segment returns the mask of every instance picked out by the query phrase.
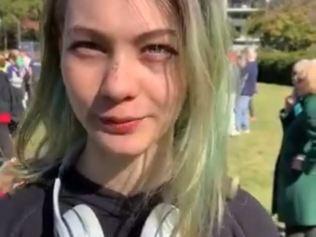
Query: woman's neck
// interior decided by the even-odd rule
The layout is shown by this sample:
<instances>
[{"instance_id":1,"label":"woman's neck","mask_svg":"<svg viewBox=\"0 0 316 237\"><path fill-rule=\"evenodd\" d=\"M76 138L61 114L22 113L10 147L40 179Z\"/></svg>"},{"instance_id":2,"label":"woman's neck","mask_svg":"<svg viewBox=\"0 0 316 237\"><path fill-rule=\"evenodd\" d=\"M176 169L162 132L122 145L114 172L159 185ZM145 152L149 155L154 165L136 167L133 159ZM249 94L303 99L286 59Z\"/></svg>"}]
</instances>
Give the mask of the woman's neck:
<instances>
[{"instance_id":1,"label":"woman's neck","mask_svg":"<svg viewBox=\"0 0 316 237\"><path fill-rule=\"evenodd\" d=\"M159 146L156 144L149 148L147 152L136 157L123 157L106 154L92 142L88 140L86 146L79 159L77 166L79 172L92 181L102 186L124 195L129 196L142 192L148 192L155 189L170 179L170 172L168 172L170 164L167 153L158 149Z\"/></svg>"}]
</instances>

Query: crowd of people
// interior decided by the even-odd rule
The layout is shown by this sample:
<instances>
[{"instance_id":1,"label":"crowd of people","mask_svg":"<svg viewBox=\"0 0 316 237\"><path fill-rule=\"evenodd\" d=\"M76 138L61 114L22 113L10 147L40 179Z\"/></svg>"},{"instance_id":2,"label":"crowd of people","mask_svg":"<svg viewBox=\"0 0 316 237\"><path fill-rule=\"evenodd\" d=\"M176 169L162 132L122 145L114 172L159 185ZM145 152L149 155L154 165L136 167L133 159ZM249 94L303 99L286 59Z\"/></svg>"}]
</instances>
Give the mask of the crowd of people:
<instances>
[{"instance_id":1,"label":"crowd of people","mask_svg":"<svg viewBox=\"0 0 316 237\"><path fill-rule=\"evenodd\" d=\"M231 63L232 70L231 91L231 118L230 123L229 132L231 136L237 136L242 134L246 134L250 133L250 121L255 119L253 101L253 97L257 92L258 66L257 61L257 56L256 49L252 47L249 47L240 52L234 52L229 55L229 59Z\"/></svg>"},{"instance_id":2,"label":"crowd of people","mask_svg":"<svg viewBox=\"0 0 316 237\"><path fill-rule=\"evenodd\" d=\"M31 58L24 52L17 50L13 50L8 53L0 54L0 161L1 161L15 157L12 139L19 123L20 122L32 96L32 91L33 87L32 82L32 75Z\"/></svg>"}]
</instances>

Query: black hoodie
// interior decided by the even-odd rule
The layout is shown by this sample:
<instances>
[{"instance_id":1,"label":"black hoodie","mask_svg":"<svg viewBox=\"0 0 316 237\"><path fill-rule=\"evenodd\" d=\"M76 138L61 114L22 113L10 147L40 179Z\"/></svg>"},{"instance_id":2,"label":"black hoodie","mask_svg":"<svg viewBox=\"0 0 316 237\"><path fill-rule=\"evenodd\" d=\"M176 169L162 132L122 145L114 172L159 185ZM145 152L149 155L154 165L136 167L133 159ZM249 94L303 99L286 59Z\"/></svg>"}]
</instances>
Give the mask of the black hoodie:
<instances>
[{"instance_id":1,"label":"black hoodie","mask_svg":"<svg viewBox=\"0 0 316 237\"><path fill-rule=\"evenodd\" d=\"M153 207L160 203L161 199L158 193L154 195L144 204L144 195L140 194L130 197L126 197L120 194L103 188L87 179L73 168L69 168L62 177L62 187L59 195L61 212L63 214L72 207L84 203L93 209L102 227L106 237L139 237L143 226L146 219ZM53 237L53 209L52 202L53 180L57 175L58 171L53 171L48 175L50 180L46 181L45 184L33 184L17 191L12 195L8 195L0 200L0 237ZM277 237L278 233L271 219L264 209L254 198L244 191L239 190L235 198L227 202L223 224L219 231L215 231L214 237Z\"/></svg>"},{"instance_id":2,"label":"black hoodie","mask_svg":"<svg viewBox=\"0 0 316 237\"><path fill-rule=\"evenodd\" d=\"M6 74L2 71L0 69L0 113L11 113L12 99L12 95L11 86L7 78Z\"/></svg>"}]
</instances>

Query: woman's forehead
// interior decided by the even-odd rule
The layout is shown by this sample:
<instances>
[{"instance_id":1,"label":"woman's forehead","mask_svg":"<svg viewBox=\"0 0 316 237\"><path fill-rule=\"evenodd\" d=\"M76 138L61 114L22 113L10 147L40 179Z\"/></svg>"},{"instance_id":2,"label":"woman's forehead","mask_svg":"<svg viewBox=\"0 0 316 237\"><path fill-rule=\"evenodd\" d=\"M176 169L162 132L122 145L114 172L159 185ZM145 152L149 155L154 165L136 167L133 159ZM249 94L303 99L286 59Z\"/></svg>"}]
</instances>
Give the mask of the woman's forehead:
<instances>
[{"instance_id":1,"label":"woman's forehead","mask_svg":"<svg viewBox=\"0 0 316 237\"><path fill-rule=\"evenodd\" d=\"M71 28L81 26L92 29L96 28L102 32L103 29L107 31L113 29L127 33L132 33L137 34L137 32L144 33L142 32L151 31L159 29L171 29L175 30L176 26L175 20L171 15L169 9L164 9L161 4L157 3L160 1L136 0L68 0L68 6L66 12L66 28Z\"/></svg>"}]
</instances>

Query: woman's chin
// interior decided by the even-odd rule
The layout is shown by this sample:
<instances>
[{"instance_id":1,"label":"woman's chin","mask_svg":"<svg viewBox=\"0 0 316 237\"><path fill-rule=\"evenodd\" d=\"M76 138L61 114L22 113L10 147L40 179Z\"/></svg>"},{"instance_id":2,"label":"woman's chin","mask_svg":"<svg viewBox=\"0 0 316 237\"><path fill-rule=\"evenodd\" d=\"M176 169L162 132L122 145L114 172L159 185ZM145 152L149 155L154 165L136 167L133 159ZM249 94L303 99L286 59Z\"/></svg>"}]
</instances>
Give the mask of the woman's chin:
<instances>
[{"instance_id":1,"label":"woman's chin","mask_svg":"<svg viewBox=\"0 0 316 237\"><path fill-rule=\"evenodd\" d=\"M95 137L94 142L98 143L102 150L104 148L104 152L116 156L121 157L132 158L136 158L145 153L151 145L150 139L142 136L139 134L120 135L106 134L102 133Z\"/></svg>"}]
</instances>

